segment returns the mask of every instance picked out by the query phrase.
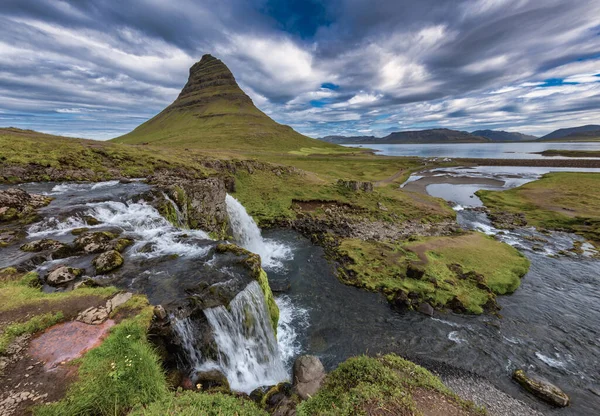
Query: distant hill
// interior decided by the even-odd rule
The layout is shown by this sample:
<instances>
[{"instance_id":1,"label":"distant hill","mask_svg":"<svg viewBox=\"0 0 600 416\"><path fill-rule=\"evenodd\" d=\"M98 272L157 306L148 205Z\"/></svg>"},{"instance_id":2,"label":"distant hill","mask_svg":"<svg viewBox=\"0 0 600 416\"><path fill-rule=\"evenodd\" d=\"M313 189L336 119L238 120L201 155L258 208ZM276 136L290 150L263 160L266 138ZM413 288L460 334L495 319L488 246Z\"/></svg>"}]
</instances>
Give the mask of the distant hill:
<instances>
[{"instance_id":1,"label":"distant hill","mask_svg":"<svg viewBox=\"0 0 600 416\"><path fill-rule=\"evenodd\" d=\"M328 136L321 139L322 140L340 144L421 144L436 143L440 144L447 143L482 143L489 142L489 139L466 132L448 129L429 129L429 130L394 132L383 138L379 138L372 136L354 136L350 137L338 136Z\"/></svg>"},{"instance_id":2,"label":"distant hill","mask_svg":"<svg viewBox=\"0 0 600 416\"><path fill-rule=\"evenodd\" d=\"M512 132L497 130L477 130L472 132L473 135L484 137L491 140L493 142L510 142L529 141L533 141L538 139L538 137L530 135L523 134L518 132Z\"/></svg>"},{"instance_id":3,"label":"distant hill","mask_svg":"<svg viewBox=\"0 0 600 416\"><path fill-rule=\"evenodd\" d=\"M349 136L331 135L320 138L320 140L331 143L341 144L352 143L366 143L371 142L375 140L379 140L379 138L372 136Z\"/></svg>"},{"instance_id":4,"label":"distant hill","mask_svg":"<svg viewBox=\"0 0 600 416\"><path fill-rule=\"evenodd\" d=\"M163 146L188 148L275 151L288 151L306 148L319 148L335 150L337 146L301 135L288 126L277 123L256 107L251 100L238 85L232 73L222 61L210 55L204 55L201 60L191 67L188 81L175 101L161 112L129 133L112 140L118 142L132 144L150 143Z\"/></svg>"},{"instance_id":5,"label":"distant hill","mask_svg":"<svg viewBox=\"0 0 600 416\"><path fill-rule=\"evenodd\" d=\"M584 126L569 128L559 129L539 139L541 141L557 141L561 140L570 141L595 141L600 140L600 125L586 125Z\"/></svg>"}]
</instances>

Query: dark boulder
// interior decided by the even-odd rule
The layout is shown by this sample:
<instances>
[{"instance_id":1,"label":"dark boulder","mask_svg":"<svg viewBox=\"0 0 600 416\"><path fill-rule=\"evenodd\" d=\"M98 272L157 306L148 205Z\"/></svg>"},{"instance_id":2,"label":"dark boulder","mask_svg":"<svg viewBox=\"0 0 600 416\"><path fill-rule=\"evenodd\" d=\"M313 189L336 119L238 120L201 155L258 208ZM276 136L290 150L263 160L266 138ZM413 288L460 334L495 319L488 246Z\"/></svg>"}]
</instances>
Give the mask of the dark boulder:
<instances>
[{"instance_id":1,"label":"dark boulder","mask_svg":"<svg viewBox=\"0 0 600 416\"><path fill-rule=\"evenodd\" d=\"M221 390L225 390L229 391L230 387L229 383L225 375L221 372L215 369L211 370L205 371L200 371L195 374L193 380L196 385L200 385L201 390L211 390L217 388Z\"/></svg>"}]
</instances>

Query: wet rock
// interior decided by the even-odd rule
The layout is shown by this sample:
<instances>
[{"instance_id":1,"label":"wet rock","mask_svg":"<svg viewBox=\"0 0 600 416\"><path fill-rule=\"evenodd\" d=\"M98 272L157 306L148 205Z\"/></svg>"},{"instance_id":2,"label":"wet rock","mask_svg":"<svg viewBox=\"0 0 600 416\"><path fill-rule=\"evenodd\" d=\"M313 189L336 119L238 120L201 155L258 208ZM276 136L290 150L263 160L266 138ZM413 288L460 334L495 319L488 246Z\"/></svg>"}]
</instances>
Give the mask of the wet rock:
<instances>
[{"instance_id":1,"label":"wet rock","mask_svg":"<svg viewBox=\"0 0 600 416\"><path fill-rule=\"evenodd\" d=\"M50 203L52 198L34 194L30 194L23 190L18 188L12 188L0 191L0 222L6 222L16 220L20 220L20 222L30 222L34 219L36 210Z\"/></svg>"},{"instance_id":2,"label":"wet rock","mask_svg":"<svg viewBox=\"0 0 600 416\"><path fill-rule=\"evenodd\" d=\"M115 240L110 244L110 248L119 252L123 252L126 248L133 244L134 240L133 240L129 238L120 238Z\"/></svg>"},{"instance_id":3,"label":"wet rock","mask_svg":"<svg viewBox=\"0 0 600 416\"><path fill-rule=\"evenodd\" d=\"M296 401L292 400L293 386L287 382L282 382L275 386L270 387L261 399L261 403L271 415L286 416L291 416L296 414Z\"/></svg>"},{"instance_id":4,"label":"wet rock","mask_svg":"<svg viewBox=\"0 0 600 416\"><path fill-rule=\"evenodd\" d=\"M114 250L112 250L101 254L95 258L92 262L96 270L96 274L104 274L114 270L121 266L123 264L124 260L120 253Z\"/></svg>"},{"instance_id":5,"label":"wet rock","mask_svg":"<svg viewBox=\"0 0 600 416\"><path fill-rule=\"evenodd\" d=\"M79 288L87 287L91 288L100 287L100 285L95 281L92 278L84 276L82 281L75 283L73 287L73 291Z\"/></svg>"},{"instance_id":6,"label":"wet rock","mask_svg":"<svg viewBox=\"0 0 600 416\"><path fill-rule=\"evenodd\" d=\"M99 253L107 250L112 249L111 241L117 237L115 234L105 231L99 232L85 233L79 236L75 241L74 245L77 250L83 251L88 254Z\"/></svg>"},{"instance_id":7,"label":"wet rock","mask_svg":"<svg viewBox=\"0 0 600 416\"><path fill-rule=\"evenodd\" d=\"M417 309L419 312L429 316L433 316L434 314L434 308L428 303L420 303Z\"/></svg>"},{"instance_id":8,"label":"wet rock","mask_svg":"<svg viewBox=\"0 0 600 416\"><path fill-rule=\"evenodd\" d=\"M94 217L90 216L84 216L83 219L86 223L87 225L92 226L98 225L102 223Z\"/></svg>"},{"instance_id":9,"label":"wet rock","mask_svg":"<svg viewBox=\"0 0 600 416\"><path fill-rule=\"evenodd\" d=\"M82 227L84 228L77 228L72 230L71 233L73 235L77 236L89 231L89 228Z\"/></svg>"},{"instance_id":10,"label":"wet rock","mask_svg":"<svg viewBox=\"0 0 600 416\"><path fill-rule=\"evenodd\" d=\"M24 244L20 248L21 250L27 252L39 252L49 250L55 250L64 246L65 245L55 240L49 239L43 239L41 240L37 240Z\"/></svg>"},{"instance_id":11,"label":"wet rock","mask_svg":"<svg viewBox=\"0 0 600 416\"><path fill-rule=\"evenodd\" d=\"M293 375L294 389L299 396L303 399L307 399L317 393L326 375L323 365L318 357L310 355L303 355L296 359L293 366Z\"/></svg>"},{"instance_id":12,"label":"wet rock","mask_svg":"<svg viewBox=\"0 0 600 416\"><path fill-rule=\"evenodd\" d=\"M527 221L524 213L513 213L500 211L491 213L489 217L493 224L496 228L512 230L519 227L523 227L527 225Z\"/></svg>"},{"instance_id":13,"label":"wet rock","mask_svg":"<svg viewBox=\"0 0 600 416\"><path fill-rule=\"evenodd\" d=\"M271 280L269 280L269 285L273 293L284 293L290 290L291 286L291 283L289 279L285 278L281 279Z\"/></svg>"},{"instance_id":14,"label":"wet rock","mask_svg":"<svg viewBox=\"0 0 600 416\"><path fill-rule=\"evenodd\" d=\"M516 370L513 374L513 379L528 391L546 402L558 407L565 407L569 405L570 401L569 397L559 388L553 384L536 376L527 376L523 370Z\"/></svg>"},{"instance_id":15,"label":"wet rock","mask_svg":"<svg viewBox=\"0 0 600 416\"><path fill-rule=\"evenodd\" d=\"M63 285L70 282L74 280L85 273L84 269L73 268L66 266L60 266L47 274L46 279L46 283L52 286L56 286Z\"/></svg>"},{"instance_id":16,"label":"wet rock","mask_svg":"<svg viewBox=\"0 0 600 416\"><path fill-rule=\"evenodd\" d=\"M0 248L6 247L10 245L20 238L21 237L25 235L25 233L21 230L16 229L18 230L4 230L0 231Z\"/></svg>"},{"instance_id":17,"label":"wet rock","mask_svg":"<svg viewBox=\"0 0 600 416\"><path fill-rule=\"evenodd\" d=\"M159 320L164 320L168 317L167 313L162 305L156 305L153 310L153 313L155 317Z\"/></svg>"},{"instance_id":18,"label":"wet rock","mask_svg":"<svg viewBox=\"0 0 600 416\"><path fill-rule=\"evenodd\" d=\"M224 374L217 370L210 370L208 371L200 371L196 373L194 378L196 385L201 385L201 390L207 390L216 388L220 388L230 390L229 382L228 381Z\"/></svg>"}]
</instances>

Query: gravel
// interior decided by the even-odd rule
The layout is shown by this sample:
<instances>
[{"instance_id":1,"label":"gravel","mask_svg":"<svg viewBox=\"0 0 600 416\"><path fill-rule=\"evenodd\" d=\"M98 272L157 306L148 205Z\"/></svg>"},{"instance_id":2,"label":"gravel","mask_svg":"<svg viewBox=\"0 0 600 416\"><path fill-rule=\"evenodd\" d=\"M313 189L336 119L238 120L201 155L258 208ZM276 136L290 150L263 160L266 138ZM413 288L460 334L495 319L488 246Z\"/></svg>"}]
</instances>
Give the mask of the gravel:
<instances>
[{"instance_id":1,"label":"gravel","mask_svg":"<svg viewBox=\"0 0 600 416\"><path fill-rule=\"evenodd\" d=\"M446 377L442 376L443 382L461 398L472 401L476 404L487 409L488 415L493 416L522 416L526 415L537 416L543 416L543 413L533 409L525 403L506 394L498 389L488 381L480 377L473 375L462 374L461 376L451 375Z\"/></svg>"}]
</instances>

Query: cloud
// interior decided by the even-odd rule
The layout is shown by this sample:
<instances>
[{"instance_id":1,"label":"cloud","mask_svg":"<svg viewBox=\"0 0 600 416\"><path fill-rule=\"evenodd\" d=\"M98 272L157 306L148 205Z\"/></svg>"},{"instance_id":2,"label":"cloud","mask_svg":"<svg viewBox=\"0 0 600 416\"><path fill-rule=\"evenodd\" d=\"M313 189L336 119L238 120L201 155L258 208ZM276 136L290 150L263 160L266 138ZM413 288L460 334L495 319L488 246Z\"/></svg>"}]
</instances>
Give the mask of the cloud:
<instances>
[{"instance_id":1,"label":"cloud","mask_svg":"<svg viewBox=\"0 0 600 416\"><path fill-rule=\"evenodd\" d=\"M393 131L441 126L462 129L498 128L542 134L554 129L580 123L600 123L600 60L599 27L600 3L595 0L419 0L334 0L330 1L238 0L175 1L131 0L125 5L115 0L3 0L0 15L0 123L55 133L107 139L127 132L172 102L186 81L189 67L204 53L211 53L225 61L256 105L272 117L312 136L365 133L383 135Z\"/></svg>"}]
</instances>

